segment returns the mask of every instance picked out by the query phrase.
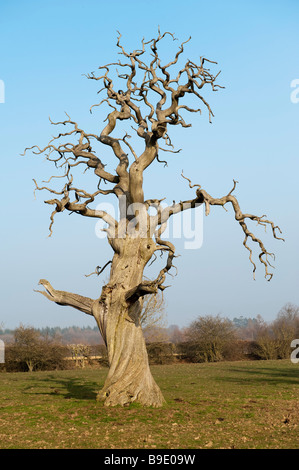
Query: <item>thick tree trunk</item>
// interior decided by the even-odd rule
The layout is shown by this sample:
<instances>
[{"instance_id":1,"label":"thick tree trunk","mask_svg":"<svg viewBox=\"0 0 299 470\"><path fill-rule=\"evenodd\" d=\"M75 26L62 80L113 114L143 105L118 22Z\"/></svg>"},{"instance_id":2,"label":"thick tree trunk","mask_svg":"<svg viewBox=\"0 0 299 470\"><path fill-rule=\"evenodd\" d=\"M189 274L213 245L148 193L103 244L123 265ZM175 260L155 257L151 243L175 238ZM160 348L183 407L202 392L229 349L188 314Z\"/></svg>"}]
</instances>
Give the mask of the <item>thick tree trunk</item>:
<instances>
[{"instance_id":1,"label":"thick tree trunk","mask_svg":"<svg viewBox=\"0 0 299 470\"><path fill-rule=\"evenodd\" d=\"M98 399L103 400L106 406L127 405L132 402L136 401L144 405L155 406L161 406L164 400L160 390L153 378L149 366L147 352L142 330L138 320L134 321L133 316L136 310L139 306L137 301L129 310L117 302L107 310L107 319L106 337L109 363L110 369L103 388L98 395Z\"/></svg>"},{"instance_id":2,"label":"thick tree trunk","mask_svg":"<svg viewBox=\"0 0 299 470\"><path fill-rule=\"evenodd\" d=\"M145 240L130 239L123 241L120 253L116 253L113 259L109 284L103 287L102 294L94 314L107 347L110 370L103 388L98 395L98 400L104 400L105 405L109 406L120 405L128 405L135 401L144 405L158 407L163 405L164 398L150 371L146 346L140 322L140 317L142 306L142 299L134 297L127 299L127 294L142 282L143 272L153 246ZM97 308L101 314L96 313Z\"/></svg>"}]
</instances>

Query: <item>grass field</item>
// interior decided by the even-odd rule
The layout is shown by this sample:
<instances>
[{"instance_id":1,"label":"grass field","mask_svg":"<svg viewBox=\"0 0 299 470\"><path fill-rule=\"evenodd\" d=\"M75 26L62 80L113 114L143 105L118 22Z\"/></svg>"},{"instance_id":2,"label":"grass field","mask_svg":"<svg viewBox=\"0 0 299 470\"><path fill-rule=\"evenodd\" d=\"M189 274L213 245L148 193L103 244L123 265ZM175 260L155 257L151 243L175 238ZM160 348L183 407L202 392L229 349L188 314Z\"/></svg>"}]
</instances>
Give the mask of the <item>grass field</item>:
<instances>
[{"instance_id":1,"label":"grass field","mask_svg":"<svg viewBox=\"0 0 299 470\"><path fill-rule=\"evenodd\" d=\"M198 364L184 364L152 366L152 372L168 403L161 409L143 408L135 404L125 408L107 408L95 401L97 391L103 384L108 370L81 369L65 371L22 373L0 373L0 449L73 448L135 449L144 448L152 449L245 448L255 449L260 448L299 448L298 432L299 418L299 365L286 361L253 361Z\"/></svg>"}]
</instances>

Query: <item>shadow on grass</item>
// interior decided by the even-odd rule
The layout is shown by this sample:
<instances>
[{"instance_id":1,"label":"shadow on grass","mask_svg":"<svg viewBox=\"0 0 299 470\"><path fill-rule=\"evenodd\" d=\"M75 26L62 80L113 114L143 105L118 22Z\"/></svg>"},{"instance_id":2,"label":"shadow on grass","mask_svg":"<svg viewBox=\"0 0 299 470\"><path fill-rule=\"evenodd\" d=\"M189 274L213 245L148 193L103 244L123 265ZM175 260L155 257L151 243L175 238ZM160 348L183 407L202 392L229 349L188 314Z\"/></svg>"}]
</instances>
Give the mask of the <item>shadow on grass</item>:
<instances>
[{"instance_id":1,"label":"shadow on grass","mask_svg":"<svg viewBox=\"0 0 299 470\"><path fill-rule=\"evenodd\" d=\"M268 383L271 385L299 385L299 367L295 368L288 366L284 368L282 367L273 367L269 366L263 367L252 368L248 367L244 368L237 367L232 367L227 370L228 374L227 376L217 377L217 380L222 381L233 382L246 385L257 385L260 383Z\"/></svg>"},{"instance_id":2,"label":"shadow on grass","mask_svg":"<svg viewBox=\"0 0 299 470\"><path fill-rule=\"evenodd\" d=\"M63 396L64 399L95 400L98 392L104 384L93 381L83 381L82 378L68 377L58 377L54 375L50 375L42 378L34 378L34 386L31 385L23 389L24 393L32 395L52 395Z\"/></svg>"}]
</instances>

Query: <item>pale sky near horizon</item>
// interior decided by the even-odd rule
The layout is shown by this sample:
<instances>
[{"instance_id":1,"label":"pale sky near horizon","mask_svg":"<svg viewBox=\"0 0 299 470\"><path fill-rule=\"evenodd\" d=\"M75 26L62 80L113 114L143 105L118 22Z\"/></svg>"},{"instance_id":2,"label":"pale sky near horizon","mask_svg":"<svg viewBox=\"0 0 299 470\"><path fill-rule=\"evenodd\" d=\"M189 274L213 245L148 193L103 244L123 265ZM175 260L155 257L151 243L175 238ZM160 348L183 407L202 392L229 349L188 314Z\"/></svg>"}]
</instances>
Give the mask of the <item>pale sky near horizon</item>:
<instances>
[{"instance_id":1,"label":"pale sky near horizon","mask_svg":"<svg viewBox=\"0 0 299 470\"><path fill-rule=\"evenodd\" d=\"M207 113L184 115L193 127L186 129L171 128L170 134L180 154L168 154L168 168L156 162L145 174L146 197L166 197L167 201L193 198L194 192L181 177L181 171L214 197L223 196L230 191L234 179L239 182L236 191L243 212L267 216L282 228L285 243L273 239L270 231L251 223L250 228L276 256L274 276L270 283L265 280L263 267L258 260L259 250L253 248L257 268L255 281L243 240L243 233L231 210L214 207L203 222L203 244L196 250L184 249L184 240L176 239L178 275L166 281L171 287L165 291L168 323L185 326L199 315L220 315L230 318L237 316L256 317L259 313L267 322L273 319L286 302L299 303L298 223L299 95L291 85L295 80L299 89L299 3L294 0L277 1L273 0L242 2L236 0L216 1L161 2L74 0L15 1L11 2L0 0L0 80L5 84L5 102L0 104L2 217L1 222L1 303L0 324L12 329L21 323L38 327L48 326L95 325L93 319L68 307L60 307L34 292L40 278L48 279L55 288L96 298L107 275L106 270L101 278L83 276L109 261L112 252L107 243L95 235L95 220L57 213L52 237L48 238L51 207L42 202L51 197L46 193L37 193L34 200L34 177L39 183L53 175L53 169L43 156L21 155L25 148L37 144L44 147L57 131L49 124L48 116L57 121L63 120L66 112L86 130L103 129L104 123L100 112L89 113L90 106L99 100L96 84L84 76L99 66L119 59L116 46L117 30L122 33L122 41L127 50L139 48L142 37L149 39L155 36L159 25L162 31L172 31L178 39L177 45L191 36L191 41L185 47L185 57L196 62L201 55L215 61L213 72L222 71L217 82L226 88L208 96L215 116L211 126ZM175 51L169 39L164 53Z\"/></svg>"}]
</instances>

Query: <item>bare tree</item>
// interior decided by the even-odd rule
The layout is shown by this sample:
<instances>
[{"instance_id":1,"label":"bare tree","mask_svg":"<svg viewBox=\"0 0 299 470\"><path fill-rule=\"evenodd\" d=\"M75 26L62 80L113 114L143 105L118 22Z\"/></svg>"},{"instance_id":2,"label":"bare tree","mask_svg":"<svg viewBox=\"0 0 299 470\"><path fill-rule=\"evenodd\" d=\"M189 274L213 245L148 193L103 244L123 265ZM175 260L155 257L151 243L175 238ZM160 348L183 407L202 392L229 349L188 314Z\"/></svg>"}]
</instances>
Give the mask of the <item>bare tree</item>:
<instances>
[{"instance_id":1,"label":"bare tree","mask_svg":"<svg viewBox=\"0 0 299 470\"><path fill-rule=\"evenodd\" d=\"M149 295L144 297L143 302L142 310L140 316L140 321L143 331L146 342L160 341L167 340L168 336L165 332L167 321L165 307L165 302L163 294L159 292L155 295Z\"/></svg>"},{"instance_id":2,"label":"bare tree","mask_svg":"<svg viewBox=\"0 0 299 470\"><path fill-rule=\"evenodd\" d=\"M210 315L205 316L201 316L192 322L186 331L185 335L188 340L196 343L196 355L198 360L209 362L219 361L223 359L224 352L228 345L233 344L236 340L236 330L232 322L225 318L222 318L218 315L214 317Z\"/></svg>"},{"instance_id":3,"label":"bare tree","mask_svg":"<svg viewBox=\"0 0 299 470\"><path fill-rule=\"evenodd\" d=\"M25 327L21 324L14 332L14 343L10 345L8 360L8 370L13 365L17 370L25 365L29 372L36 370L50 370L58 368L64 368L64 351L60 344L54 339L40 334L40 332L31 327Z\"/></svg>"},{"instance_id":4,"label":"bare tree","mask_svg":"<svg viewBox=\"0 0 299 470\"><path fill-rule=\"evenodd\" d=\"M233 192L236 186L235 180L232 190L222 197L214 198L198 184L193 185L188 178L190 188L196 187L196 194L188 200L161 207L162 200L155 198L145 199L143 181L145 171L149 166L161 161L160 156L163 151L176 152L168 132L172 126L191 127L185 121L181 113L193 113L202 111L186 105L188 96L192 102L197 100L207 112L211 123L213 111L201 92L207 88L216 91L221 87L216 82L219 73L213 75L208 67L215 63L201 56L198 64L189 60L179 65L186 44L190 38L179 46L176 53L168 63L163 64L157 48L165 38L176 40L170 32L159 33L157 37L148 41L142 40L140 48L128 53L121 43L121 34L116 41L122 60L99 67L99 73L92 72L86 77L102 84L103 99L91 107L105 105L111 108L104 128L97 134L87 132L68 116L66 120L58 122L51 121L54 126L61 125L67 130L58 134L43 148L34 145L31 149L35 154L45 154L47 159L64 173L57 176L53 175L47 182L50 186L40 186L35 182L37 190L46 190L54 196L45 202L54 207L51 217L50 230L51 236L55 214L66 212L102 220L107 224L106 230L108 241L113 251L109 281L95 300L84 296L55 289L45 278L39 281L46 291L41 291L44 296L60 305L71 306L95 318L107 346L110 368L104 387L97 396L108 405L124 405L137 401L145 405L161 406L164 400L161 392L150 372L145 344L140 321L143 297L165 290L166 276L172 268L176 250L172 243L161 238L169 220L174 215L204 204L208 216L211 206L231 205L236 219L244 233L244 245L249 251L249 257L255 271L256 267L248 241L254 241L260 249L259 260L264 265L266 278L271 279L272 275L269 271L271 253L267 251L261 240L252 233L247 226L247 219L265 227L269 225L275 238L280 229L264 216L243 213ZM74 184L74 171L79 165L86 169L93 169L96 179L94 190L89 192ZM108 211L94 209L91 203L106 195L114 195L117 199L120 214L117 221ZM166 254L166 262L153 280L147 280L144 276L144 269L158 252ZM108 170L99 155L96 147L98 143L110 150L117 163L116 172ZM138 144L129 143L131 136L119 127L129 123ZM66 182L60 190L52 186L55 177L63 178ZM150 215L149 208L156 208L156 214ZM121 135L113 136L118 128ZM103 270L97 267L96 275Z\"/></svg>"},{"instance_id":5,"label":"bare tree","mask_svg":"<svg viewBox=\"0 0 299 470\"><path fill-rule=\"evenodd\" d=\"M298 338L299 328L299 307L296 305L287 302L279 312L274 322L270 325L272 330L276 348L278 358L285 359L290 357L291 349L291 344L292 340Z\"/></svg>"},{"instance_id":6,"label":"bare tree","mask_svg":"<svg viewBox=\"0 0 299 470\"><path fill-rule=\"evenodd\" d=\"M78 367L85 368L86 360L87 362L91 354L91 350L90 346L83 344L70 344L66 346L70 352L72 356L72 358L75 362L75 366Z\"/></svg>"}]
</instances>

